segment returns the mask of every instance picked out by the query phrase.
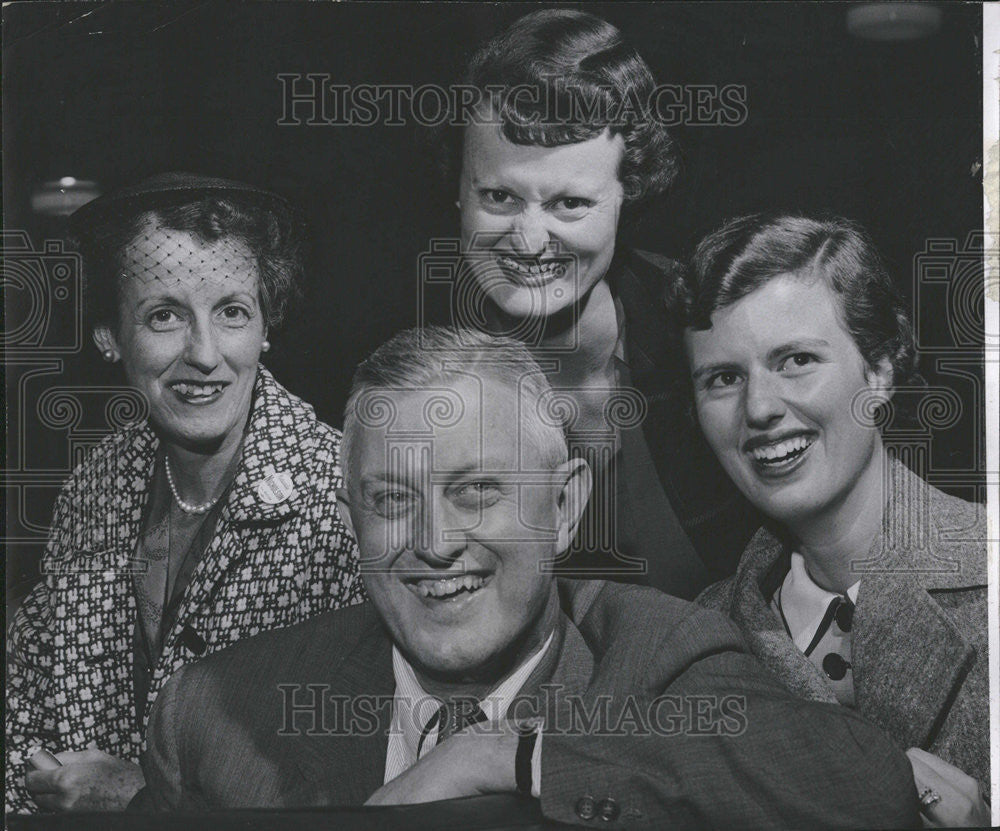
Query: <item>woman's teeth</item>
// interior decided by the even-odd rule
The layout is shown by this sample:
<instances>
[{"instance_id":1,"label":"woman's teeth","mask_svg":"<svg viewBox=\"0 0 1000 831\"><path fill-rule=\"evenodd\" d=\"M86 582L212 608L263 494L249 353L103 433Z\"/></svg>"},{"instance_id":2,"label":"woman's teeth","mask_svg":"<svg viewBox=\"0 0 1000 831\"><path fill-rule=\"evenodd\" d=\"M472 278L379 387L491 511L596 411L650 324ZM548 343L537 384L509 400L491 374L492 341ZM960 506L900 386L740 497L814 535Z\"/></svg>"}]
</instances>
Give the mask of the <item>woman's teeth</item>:
<instances>
[{"instance_id":1,"label":"woman's teeth","mask_svg":"<svg viewBox=\"0 0 1000 831\"><path fill-rule=\"evenodd\" d=\"M805 436L796 436L796 437L754 449L750 452L754 459L759 462L769 463L785 461L791 456L799 453L811 445L812 439Z\"/></svg>"},{"instance_id":2,"label":"woman's teeth","mask_svg":"<svg viewBox=\"0 0 1000 831\"><path fill-rule=\"evenodd\" d=\"M566 264L561 262L553 261L529 265L506 256L497 257L497 264L506 271L512 273L522 279L532 282L544 282L562 276L566 270Z\"/></svg>"},{"instance_id":3,"label":"woman's teeth","mask_svg":"<svg viewBox=\"0 0 1000 831\"><path fill-rule=\"evenodd\" d=\"M486 578L479 575L467 574L458 577L443 579L428 579L419 581L415 584L417 589L422 596L440 599L453 597L463 591L474 592L481 588L486 583Z\"/></svg>"},{"instance_id":4,"label":"woman's teeth","mask_svg":"<svg viewBox=\"0 0 1000 831\"><path fill-rule=\"evenodd\" d=\"M175 383L171 385L171 389L178 394L187 398L205 398L210 397L222 391L225 385L220 383L212 384Z\"/></svg>"}]
</instances>

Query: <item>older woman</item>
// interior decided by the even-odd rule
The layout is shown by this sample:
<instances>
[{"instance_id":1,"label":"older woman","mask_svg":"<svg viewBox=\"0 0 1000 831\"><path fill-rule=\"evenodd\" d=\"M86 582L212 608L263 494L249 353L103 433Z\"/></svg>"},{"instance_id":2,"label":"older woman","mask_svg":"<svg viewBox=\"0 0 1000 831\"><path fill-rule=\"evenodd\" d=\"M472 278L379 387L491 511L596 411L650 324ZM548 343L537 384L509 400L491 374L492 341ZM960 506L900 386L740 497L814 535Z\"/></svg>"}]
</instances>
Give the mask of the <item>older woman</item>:
<instances>
[{"instance_id":1,"label":"older woman","mask_svg":"<svg viewBox=\"0 0 1000 831\"><path fill-rule=\"evenodd\" d=\"M105 361L122 364L126 380L145 398L149 417L105 439L75 470L59 496L43 566L44 578L18 610L9 637L7 733L7 811L122 808L144 783L137 762L150 709L165 679L183 664L246 637L362 599L353 540L336 516L334 491L340 486L339 433L316 419L311 407L285 390L259 362L271 328L279 323L300 267L300 230L287 203L276 195L239 183L184 174L164 174L94 201L74 216L85 264L89 310L95 321L94 339Z\"/></svg>"},{"instance_id":2,"label":"older woman","mask_svg":"<svg viewBox=\"0 0 1000 831\"><path fill-rule=\"evenodd\" d=\"M769 521L746 548L735 575L703 592L700 603L727 612L741 628L751 649L799 696L855 708L909 751L923 814L933 824L983 825L990 820L976 781L989 782L989 756L986 532L983 508L935 490L888 453L873 415L888 407L894 388L913 382L916 354L908 317L867 236L851 222L784 216L776 218L748 217L731 221L699 244L691 269L686 341L698 417L706 438L733 481Z\"/></svg>"},{"instance_id":3,"label":"older woman","mask_svg":"<svg viewBox=\"0 0 1000 831\"><path fill-rule=\"evenodd\" d=\"M656 87L650 68L614 26L592 15L572 10L546 10L527 15L480 48L470 62L463 84L477 102L448 134L446 168L456 175L464 262L454 309L456 323L516 337L530 346L555 387L548 417L563 419L574 452L587 457L595 474L595 492L569 561L558 564L567 571L646 583L689 599L710 582L730 574L757 521L698 437L676 385L686 377L682 355L667 346L664 296L678 274L677 264L661 256L618 246L619 219L645 199L665 191L678 167L674 146L654 108Z\"/></svg>"}]
</instances>

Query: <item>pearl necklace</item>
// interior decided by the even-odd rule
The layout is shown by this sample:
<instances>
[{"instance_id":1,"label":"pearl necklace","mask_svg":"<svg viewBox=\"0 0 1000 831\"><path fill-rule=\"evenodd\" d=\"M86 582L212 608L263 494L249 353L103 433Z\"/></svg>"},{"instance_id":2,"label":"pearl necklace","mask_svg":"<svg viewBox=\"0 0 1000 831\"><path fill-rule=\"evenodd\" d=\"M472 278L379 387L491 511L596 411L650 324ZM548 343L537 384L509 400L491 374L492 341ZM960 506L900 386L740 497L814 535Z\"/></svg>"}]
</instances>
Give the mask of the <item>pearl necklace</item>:
<instances>
[{"instance_id":1,"label":"pearl necklace","mask_svg":"<svg viewBox=\"0 0 1000 831\"><path fill-rule=\"evenodd\" d=\"M173 496L181 510L190 514L203 514L210 510L218 500L218 497L199 505L194 505L184 501L179 495L177 488L174 482L168 457L164 454L165 466L169 486Z\"/></svg>"}]
</instances>

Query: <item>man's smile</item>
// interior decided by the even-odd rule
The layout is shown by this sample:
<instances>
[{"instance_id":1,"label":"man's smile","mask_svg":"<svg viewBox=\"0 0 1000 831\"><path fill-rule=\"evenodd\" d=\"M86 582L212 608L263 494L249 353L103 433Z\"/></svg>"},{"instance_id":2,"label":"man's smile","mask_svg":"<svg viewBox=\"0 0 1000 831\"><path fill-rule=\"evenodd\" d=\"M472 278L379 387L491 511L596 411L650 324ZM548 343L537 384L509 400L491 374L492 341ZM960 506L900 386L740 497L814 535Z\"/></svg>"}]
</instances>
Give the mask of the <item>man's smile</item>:
<instances>
[{"instance_id":1,"label":"man's smile","mask_svg":"<svg viewBox=\"0 0 1000 831\"><path fill-rule=\"evenodd\" d=\"M410 578L403 581L409 590L423 600L435 606L442 602L454 603L462 599L470 598L478 593L492 581L492 574L465 573L445 576Z\"/></svg>"}]
</instances>

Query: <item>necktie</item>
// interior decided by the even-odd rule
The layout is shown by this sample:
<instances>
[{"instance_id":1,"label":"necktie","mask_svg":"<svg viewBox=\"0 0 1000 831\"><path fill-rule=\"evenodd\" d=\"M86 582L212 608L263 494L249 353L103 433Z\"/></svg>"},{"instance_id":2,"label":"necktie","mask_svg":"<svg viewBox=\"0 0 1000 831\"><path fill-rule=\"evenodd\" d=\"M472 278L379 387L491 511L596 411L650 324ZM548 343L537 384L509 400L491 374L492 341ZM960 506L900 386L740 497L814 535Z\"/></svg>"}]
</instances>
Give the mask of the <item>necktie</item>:
<instances>
[{"instance_id":1,"label":"necktie","mask_svg":"<svg viewBox=\"0 0 1000 831\"><path fill-rule=\"evenodd\" d=\"M475 699L469 698L460 698L447 701L436 710L422 730L417 749L417 759L421 757L425 741L432 730L438 726L437 744L440 744L453 734L473 725L488 720L486 715Z\"/></svg>"}]
</instances>

